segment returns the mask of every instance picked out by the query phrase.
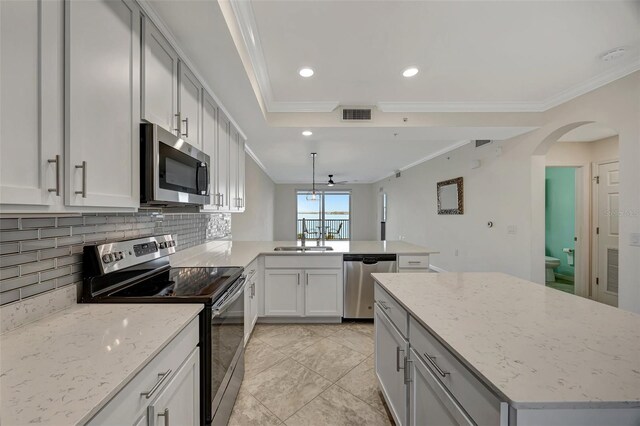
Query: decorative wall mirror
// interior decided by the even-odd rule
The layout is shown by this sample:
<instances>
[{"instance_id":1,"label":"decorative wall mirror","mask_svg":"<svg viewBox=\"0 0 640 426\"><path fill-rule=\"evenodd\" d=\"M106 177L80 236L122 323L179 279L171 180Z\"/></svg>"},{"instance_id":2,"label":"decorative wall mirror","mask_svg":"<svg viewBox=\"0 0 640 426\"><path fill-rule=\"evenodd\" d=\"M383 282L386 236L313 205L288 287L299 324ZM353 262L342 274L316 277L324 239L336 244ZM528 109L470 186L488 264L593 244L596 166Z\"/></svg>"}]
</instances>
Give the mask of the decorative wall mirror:
<instances>
[{"instance_id":1,"label":"decorative wall mirror","mask_svg":"<svg viewBox=\"0 0 640 426\"><path fill-rule=\"evenodd\" d=\"M462 215L464 210L463 207L463 180L462 176L457 178L443 181L437 183L437 200L438 214L447 215Z\"/></svg>"}]
</instances>

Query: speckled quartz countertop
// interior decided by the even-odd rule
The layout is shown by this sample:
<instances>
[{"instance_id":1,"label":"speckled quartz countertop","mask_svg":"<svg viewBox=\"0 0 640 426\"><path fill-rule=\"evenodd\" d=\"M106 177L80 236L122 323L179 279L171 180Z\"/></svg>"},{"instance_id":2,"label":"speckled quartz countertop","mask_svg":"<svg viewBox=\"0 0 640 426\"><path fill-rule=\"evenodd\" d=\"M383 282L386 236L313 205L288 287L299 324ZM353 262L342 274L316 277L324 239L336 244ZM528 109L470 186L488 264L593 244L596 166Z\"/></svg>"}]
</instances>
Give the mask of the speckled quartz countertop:
<instances>
[{"instance_id":1,"label":"speckled quartz countertop","mask_svg":"<svg viewBox=\"0 0 640 426\"><path fill-rule=\"evenodd\" d=\"M517 408L586 407L640 407L640 315L628 312L501 273L466 273L402 274L374 274L374 278L386 289L423 325L428 329L493 390Z\"/></svg>"},{"instance_id":2,"label":"speckled quartz countertop","mask_svg":"<svg viewBox=\"0 0 640 426\"><path fill-rule=\"evenodd\" d=\"M319 252L309 252L273 251L278 246L301 246L300 241L213 241L180 251L171 256L171 266L194 267L223 266L246 266L259 255L297 255L304 256L342 254L348 253L359 254L384 254L425 255L437 253L437 251L401 241L333 241L327 240L321 245L333 247L333 251ZM307 241L307 246L314 247L316 241Z\"/></svg>"},{"instance_id":3,"label":"speckled quartz countertop","mask_svg":"<svg viewBox=\"0 0 640 426\"><path fill-rule=\"evenodd\" d=\"M84 424L103 406L186 326L202 310L202 305L192 304L167 304L159 305L143 304L79 304L58 313L21 327L0 336L0 415L3 425L45 424L60 425Z\"/></svg>"}]
</instances>

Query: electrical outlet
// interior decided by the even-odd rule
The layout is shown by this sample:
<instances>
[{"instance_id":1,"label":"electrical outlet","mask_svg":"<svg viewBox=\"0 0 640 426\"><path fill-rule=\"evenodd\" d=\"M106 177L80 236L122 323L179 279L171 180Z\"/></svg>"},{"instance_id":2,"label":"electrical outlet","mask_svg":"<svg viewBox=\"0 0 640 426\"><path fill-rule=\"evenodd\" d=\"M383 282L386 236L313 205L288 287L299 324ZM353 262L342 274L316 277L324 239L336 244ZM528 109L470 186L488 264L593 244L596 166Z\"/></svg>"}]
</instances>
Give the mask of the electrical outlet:
<instances>
[{"instance_id":1,"label":"electrical outlet","mask_svg":"<svg viewBox=\"0 0 640 426\"><path fill-rule=\"evenodd\" d=\"M640 233L631 233L630 236L630 245L640 247Z\"/></svg>"},{"instance_id":2,"label":"electrical outlet","mask_svg":"<svg viewBox=\"0 0 640 426\"><path fill-rule=\"evenodd\" d=\"M455 249L454 254L455 256L459 256L459 250L457 249Z\"/></svg>"},{"instance_id":3,"label":"electrical outlet","mask_svg":"<svg viewBox=\"0 0 640 426\"><path fill-rule=\"evenodd\" d=\"M513 235L517 234L517 226L515 225L509 225L507 228L507 233L511 235Z\"/></svg>"}]
</instances>

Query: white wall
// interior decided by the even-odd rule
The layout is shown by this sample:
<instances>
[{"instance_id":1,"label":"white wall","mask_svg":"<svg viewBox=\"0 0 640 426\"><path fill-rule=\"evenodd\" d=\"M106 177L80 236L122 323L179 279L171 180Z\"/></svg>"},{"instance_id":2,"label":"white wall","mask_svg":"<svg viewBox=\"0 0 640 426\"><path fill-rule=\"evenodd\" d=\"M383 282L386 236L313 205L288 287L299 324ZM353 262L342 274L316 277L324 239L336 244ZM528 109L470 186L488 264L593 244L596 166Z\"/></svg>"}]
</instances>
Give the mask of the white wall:
<instances>
[{"instance_id":1,"label":"white wall","mask_svg":"<svg viewBox=\"0 0 640 426\"><path fill-rule=\"evenodd\" d=\"M372 208L373 203L372 184L354 184L337 187L337 190L351 190L351 240L370 240L375 239L376 219L376 213ZM310 190L312 185L304 184L276 184L274 237L278 241L291 241L296 239L296 190Z\"/></svg>"},{"instance_id":2,"label":"white wall","mask_svg":"<svg viewBox=\"0 0 640 426\"><path fill-rule=\"evenodd\" d=\"M246 203L244 213L235 213L231 215L232 219L232 234L234 240L247 241L270 241L274 239L274 218L275 184L263 170L247 154L245 175L246 183L245 195Z\"/></svg>"},{"instance_id":3,"label":"white wall","mask_svg":"<svg viewBox=\"0 0 640 426\"><path fill-rule=\"evenodd\" d=\"M501 271L544 284L544 250L544 181L545 155L558 138L582 123L597 122L616 130L619 136L621 189L620 208L623 214L620 220L620 308L640 312L640 247L630 246L630 233L640 233L640 118L640 72L636 72L548 111L544 113L544 125L539 129L524 135L477 149L468 145L407 170L398 179L392 178L374 183L372 210L378 211L378 188L383 187L389 198L387 239L396 239L402 236L408 241L428 246L442 253L432 257L432 264L450 271ZM465 196L465 214L461 216L436 215L436 181L464 176ZM471 170L471 161L481 159L481 168ZM508 234L508 225L516 225L516 234ZM494 150L499 145L503 148L499 157ZM487 221L494 221L494 228L487 228Z\"/></svg>"}]
</instances>

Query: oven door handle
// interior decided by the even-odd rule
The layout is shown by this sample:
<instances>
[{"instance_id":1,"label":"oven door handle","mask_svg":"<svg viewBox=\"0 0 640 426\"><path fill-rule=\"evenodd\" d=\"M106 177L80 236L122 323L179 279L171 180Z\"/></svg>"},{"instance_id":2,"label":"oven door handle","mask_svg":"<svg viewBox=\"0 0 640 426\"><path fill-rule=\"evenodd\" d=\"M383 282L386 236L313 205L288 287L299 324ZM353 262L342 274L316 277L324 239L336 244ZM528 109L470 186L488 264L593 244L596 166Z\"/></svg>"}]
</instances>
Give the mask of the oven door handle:
<instances>
[{"instance_id":1,"label":"oven door handle","mask_svg":"<svg viewBox=\"0 0 640 426\"><path fill-rule=\"evenodd\" d=\"M213 308L212 317L213 318L219 317L221 314L223 312L234 302L244 293L244 291L246 280L246 276L242 275L238 280L242 282L238 286L238 288L233 295L228 298L221 306L215 307Z\"/></svg>"}]
</instances>

